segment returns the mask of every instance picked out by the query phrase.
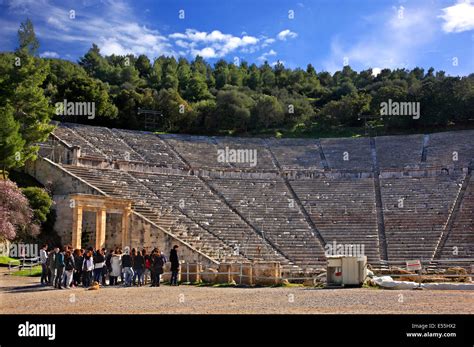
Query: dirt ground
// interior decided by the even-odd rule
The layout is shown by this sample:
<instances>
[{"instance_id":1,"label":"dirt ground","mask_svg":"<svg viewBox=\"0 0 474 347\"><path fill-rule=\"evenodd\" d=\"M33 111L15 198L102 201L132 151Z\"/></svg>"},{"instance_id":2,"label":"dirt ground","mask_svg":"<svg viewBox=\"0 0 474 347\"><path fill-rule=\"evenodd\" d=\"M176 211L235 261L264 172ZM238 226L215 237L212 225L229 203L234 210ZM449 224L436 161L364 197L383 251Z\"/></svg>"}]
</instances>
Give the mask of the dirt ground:
<instances>
[{"instance_id":1,"label":"dirt ground","mask_svg":"<svg viewBox=\"0 0 474 347\"><path fill-rule=\"evenodd\" d=\"M319 289L303 287L247 288L202 287L183 285L176 287L164 285L158 288L144 287L105 287L95 291L79 288L59 290L48 287L41 287L38 283L40 278L17 277L0 274L0 314L20 313L24 314L47 313L121 313L125 314L138 313L161 313L214 314L241 314L245 313L272 314L398 314L459 314L474 313L474 291L419 290L385 290L364 288L348 289Z\"/></svg>"}]
</instances>

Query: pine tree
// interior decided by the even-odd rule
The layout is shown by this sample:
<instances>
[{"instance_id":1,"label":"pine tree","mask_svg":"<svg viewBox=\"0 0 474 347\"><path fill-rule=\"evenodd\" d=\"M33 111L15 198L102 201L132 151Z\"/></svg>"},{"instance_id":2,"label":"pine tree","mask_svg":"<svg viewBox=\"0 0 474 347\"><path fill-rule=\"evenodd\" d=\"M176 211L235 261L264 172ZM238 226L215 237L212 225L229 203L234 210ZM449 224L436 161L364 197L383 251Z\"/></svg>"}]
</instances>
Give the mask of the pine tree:
<instances>
[{"instance_id":1,"label":"pine tree","mask_svg":"<svg viewBox=\"0 0 474 347\"><path fill-rule=\"evenodd\" d=\"M28 17L26 21L20 24L20 28L18 31L19 46L19 50L24 51L29 54L33 56L37 54L37 51L39 47L39 43L36 37L33 24Z\"/></svg>"},{"instance_id":2,"label":"pine tree","mask_svg":"<svg viewBox=\"0 0 474 347\"><path fill-rule=\"evenodd\" d=\"M5 180L5 171L8 169L20 166L24 163L20 154L22 152L25 142L19 133L19 125L14 118L14 109L8 105L0 108L0 124L2 125L0 128L0 167L2 170L3 177Z\"/></svg>"}]
</instances>

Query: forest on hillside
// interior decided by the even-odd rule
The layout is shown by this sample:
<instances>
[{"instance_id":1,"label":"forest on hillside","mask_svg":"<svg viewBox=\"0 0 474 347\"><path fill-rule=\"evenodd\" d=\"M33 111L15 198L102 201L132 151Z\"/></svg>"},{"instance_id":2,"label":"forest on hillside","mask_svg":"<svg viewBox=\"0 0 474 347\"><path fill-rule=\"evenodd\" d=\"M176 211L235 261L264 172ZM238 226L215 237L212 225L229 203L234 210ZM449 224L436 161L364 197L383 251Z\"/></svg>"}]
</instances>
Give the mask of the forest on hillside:
<instances>
[{"instance_id":1,"label":"forest on hillside","mask_svg":"<svg viewBox=\"0 0 474 347\"><path fill-rule=\"evenodd\" d=\"M46 94L52 103L64 101L95 101L98 106L98 118L91 121L77 116L74 121L131 129L141 129L143 125L137 112L138 108L160 111L159 130L165 132L207 134L247 134L274 133L279 130L306 132L329 132L339 129L364 126L364 116L380 116L380 104L389 100L403 102L420 102L420 119L399 116L371 119L372 125L388 130L421 129L451 125L466 125L474 120L474 74L464 77L449 77L442 71L426 70L421 68L392 70L384 69L374 77L372 69L356 72L348 65L333 74L323 71L319 72L310 64L304 69L290 69L279 63L271 67L267 62L259 66L242 61L238 66L220 59L212 66L199 56L190 61L185 58L179 58L160 56L152 62L146 55L102 56L98 47L94 45L76 64L58 59L46 59L49 71L43 85Z\"/></svg>"}]
</instances>

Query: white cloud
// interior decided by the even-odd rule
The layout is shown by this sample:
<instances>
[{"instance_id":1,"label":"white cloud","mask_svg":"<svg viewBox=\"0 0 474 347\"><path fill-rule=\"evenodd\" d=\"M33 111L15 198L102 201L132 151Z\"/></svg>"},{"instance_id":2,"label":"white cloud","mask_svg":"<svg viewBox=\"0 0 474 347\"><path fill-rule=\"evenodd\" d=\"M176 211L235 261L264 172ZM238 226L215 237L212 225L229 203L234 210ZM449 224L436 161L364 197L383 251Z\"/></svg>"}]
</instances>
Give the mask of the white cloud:
<instances>
[{"instance_id":1,"label":"white cloud","mask_svg":"<svg viewBox=\"0 0 474 347\"><path fill-rule=\"evenodd\" d=\"M263 42L261 46L263 48L264 48L277 41L273 38L262 37L261 39Z\"/></svg>"},{"instance_id":2,"label":"white cloud","mask_svg":"<svg viewBox=\"0 0 474 347\"><path fill-rule=\"evenodd\" d=\"M444 31L449 33L454 32L461 32L470 30L474 30L474 4L470 0L460 1L456 4L452 6L441 9L445 13L439 17L445 20L442 27Z\"/></svg>"},{"instance_id":3,"label":"white cloud","mask_svg":"<svg viewBox=\"0 0 474 347\"><path fill-rule=\"evenodd\" d=\"M373 69L372 67L372 76L376 77L379 73L380 74L382 69L378 67L374 67Z\"/></svg>"},{"instance_id":4,"label":"white cloud","mask_svg":"<svg viewBox=\"0 0 474 347\"><path fill-rule=\"evenodd\" d=\"M39 38L70 43L75 42L83 45L85 51L92 43L96 43L104 54L146 54L153 58L160 55L176 55L168 39L155 30L150 29L145 26L134 16L133 11L126 1L120 0L102 0L102 6L106 6L106 15L95 7L90 8L92 3L84 2L76 8L76 18L69 18L70 7L54 4L48 0L15 0L8 3L8 14L27 14L32 17L35 25L35 30Z\"/></svg>"},{"instance_id":5,"label":"white cloud","mask_svg":"<svg viewBox=\"0 0 474 347\"><path fill-rule=\"evenodd\" d=\"M46 51L42 53L41 52L40 57L49 58L59 58L59 54L57 52L51 51Z\"/></svg>"},{"instance_id":6,"label":"white cloud","mask_svg":"<svg viewBox=\"0 0 474 347\"><path fill-rule=\"evenodd\" d=\"M252 47L258 44L260 40L254 36L244 35L240 37L229 34L225 34L218 30L215 30L209 33L207 32L203 32L193 29L186 29L184 33L174 33L167 36L171 39L174 39L177 46L188 49L188 53L193 56L198 55L209 58L213 58L222 57L238 49L245 49L247 53L252 50Z\"/></svg>"},{"instance_id":7,"label":"white cloud","mask_svg":"<svg viewBox=\"0 0 474 347\"><path fill-rule=\"evenodd\" d=\"M105 39L105 38L101 40L100 48L103 55L111 55L113 54L118 55L122 55L133 54L132 50L126 48L120 44L115 38L111 38Z\"/></svg>"},{"instance_id":8,"label":"white cloud","mask_svg":"<svg viewBox=\"0 0 474 347\"><path fill-rule=\"evenodd\" d=\"M263 54L259 57L257 59L261 61L263 61L267 60L269 56L274 56L278 53L272 49L271 50Z\"/></svg>"},{"instance_id":9,"label":"white cloud","mask_svg":"<svg viewBox=\"0 0 474 347\"><path fill-rule=\"evenodd\" d=\"M68 31L70 27L66 25L60 20L57 18L53 17L49 17L47 20L47 23L52 26L56 28L64 31Z\"/></svg>"},{"instance_id":10,"label":"white cloud","mask_svg":"<svg viewBox=\"0 0 474 347\"><path fill-rule=\"evenodd\" d=\"M277 36L278 39L281 40L285 41L288 38L293 38L297 37L297 33L293 32L288 29L281 31Z\"/></svg>"},{"instance_id":11,"label":"white cloud","mask_svg":"<svg viewBox=\"0 0 474 347\"><path fill-rule=\"evenodd\" d=\"M215 50L211 47L205 47L205 48L198 50L192 50L192 55L194 56L198 55L204 58L215 58L218 56Z\"/></svg>"},{"instance_id":12,"label":"white cloud","mask_svg":"<svg viewBox=\"0 0 474 347\"><path fill-rule=\"evenodd\" d=\"M367 23L369 31L362 35L358 35L356 40L344 43L339 36L333 36L331 43L331 52L328 58L323 62L323 66L327 71L334 72L341 69L346 61L351 67L358 66L365 69L376 66L380 68L410 68L410 64L416 64L420 47L427 46L435 39L437 33L436 12L434 8L429 6L417 8L406 8L401 19L397 8L393 8L388 11L378 13L370 18Z\"/></svg>"}]
</instances>

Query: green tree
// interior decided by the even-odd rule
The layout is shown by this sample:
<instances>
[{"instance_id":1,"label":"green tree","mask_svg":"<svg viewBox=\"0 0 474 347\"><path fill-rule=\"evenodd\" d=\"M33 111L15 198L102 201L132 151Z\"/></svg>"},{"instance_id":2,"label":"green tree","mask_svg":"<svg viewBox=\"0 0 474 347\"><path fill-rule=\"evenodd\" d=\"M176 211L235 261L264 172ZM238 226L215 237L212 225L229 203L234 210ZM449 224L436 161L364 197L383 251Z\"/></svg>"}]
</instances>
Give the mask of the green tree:
<instances>
[{"instance_id":1,"label":"green tree","mask_svg":"<svg viewBox=\"0 0 474 347\"><path fill-rule=\"evenodd\" d=\"M256 65L252 64L249 69L249 75L247 79L246 85L253 90L259 90L261 86L261 82L260 71Z\"/></svg>"},{"instance_id":2,"label":"green tree","mask_svg":"<svg viewBox=\"0 0 474 347\"><path fill-rule=\"evenodd\" d=\"M239 132L243 131L247 131L250 123L250 111L254 103L252 99L244 93L232 89L230 90L223 90L218 92L216 100L216 111L214 115L214 124L219 124L219 128L225 130L231 130Z\"/></svg>"},{"instance_id":3,"label":"green tree","mask_svg":"<svg viewBox=\"0 0 474 347\"><path fill-rule=\"evenodd\" d=\"M148 78L152 71L152 68L151 63L149 59L146 55L142 54L137 58L137 59L135 63L135 67L138 71L140 77L145 79Z\"/></svg>"},{"instance_id":4,"label":"green tree","mask_svg":"<svg viewBox=\"0 0 474 347\"><path fill-rule=\"evenodd\" d=\"M353 94L345 95L339 100L334 100L329 102L322 108L321 113L324 117L331 119L331 123L335 125L339 124L347 126L356 126L361 122L357 121L359 116L368 112L371 100L371 96L367 94L359 94L355 93Z\"/></svg>"},{"instance_id":5,"label":"green tree","mask_svg":"<svg viewBox=\"0 0 474 347\"><path fill-rule=\"evenodd\" d=\"M284 117L284 112L282 106L276 97L267 95L261 95L257 100L253 108L252 117L254 121L253 123L256 128L260 128L267 129L281 125L283 121Z\"/></svg>"},{"instance_id":6,"label":"green tree","mask_svg":"<svg viewBox=\"0 0 474 347\"><path fill-rule=\"evenodd\" d=\"M179 85L179 82L177 72L177 66L176 62L174 58L168 58L166 60L163 68L162 83L161 87L166 89L170 89L177 90Z\"/></svg>"},{"instance_id":7,"label":"green tree","mask_svg":"<svg viewBox=\"0 0 474 347\"><path fill-rule=\"evenodd\" d=\"M32 27L33 26L23 22L19 32L19 47L14 54L0 54L0 83L2 92L0 96L0 107L4 107L7 113L13 108L14 117L19 126L19 133L24 141L24 145L21 151L19 162L22 163L29 159L35 159L39 148L36 144L45 140L54 127L49 124L53 113L53 109L45 95L42 86L47 75L49 66L47 62L42 59L30 55L32 44L31 37L35 37ZM28 34L23 34L23 28L31 28L27 30ZM20 141L14 141L18 145Z\"/></svg>"},{"instance_id":8,"label":"green tree","mask_svg":"<svg viewBox=\"0 0 474 347\"><path fill-rule=\"evenodd\" d=\"M185 94L188 100L194 101L198 101L211 98L212 96L208 89L207 85L203 76L199 73L195 72L192 76Z\"/></svg>"},{"instance_id":9,"label":"green tree","mask_svg":"<svg viewBox=\"0 0 474 347\"><path fill-rule=\"evenodd\" d=\"M192 112L192 108L190 106L179 94L176 90L169 88L171 89L161 89L157 96L157 105L164 115L164 130L171 132L178 132L182 129L188 127L192 122L191 118L195 116Z\"/></svg>"},{"instance_id":10,"label":"green tree","mask_svg":"<svg viewBox=\"0 0 474 347\"><path fill-rule=\"evenodd\" d=\"M43 189L38 187L28 187L22 189L22 193L27 197L30 206L33 211L33 215L35 220L39 223L45 222L52 206L53 202L51 198L47 192Z\"/></svg>"},{"instance_id":11,"label":"green tree","mask_svg":"<svg viewBox=\"0 0 474 347\"><path fill-rule=\"evenodd\" d=\"M20 154L24 148L25 141L21 136L19 132L20 125L14 120L14 109L9 105L0 107L0 124L3 124L0 128L0 167L2 170L3 179L6 179L5 170L21 166L24 161Z\"/></svg>"},{"instance_id":12,"label":"green tree","mask_svg":"<svg viewBox=\"0 0 474 347\"><path fill-rule=\"evenodd\" d=\"M55 59L50 61L50 73L45 83L51 91L51 100L53 103L66 101L71 102L94 102L96 116L103 118L112 119L116 117L118 113L117 107L114 105L109 93L109 89L108 85L97 79L91 77L79 66L70 62ZM55 118L62 120L60 115Z\"/></svg>"},{"instance_id":13,"label":"green tree","mask_svg":"<svg viewBox=\"0 0 474 347\"><path fill-rule=\"evenodd\" d=\"M275 85L275 75L272 69L269 64L265 62L260 69L261 73L261 75L262 87L265 93L270 93L271 91Z\"/></svg>"},{"instance_id":14,"label":"green tree","mask_svg":"<svg viewBox=\"0 0 474 347\"><path fill-rule=\"evenodd\" d=\"M188 91L189 85L192 77L192 73L191 68L186 59L182 58L180 58L178 64L178 69L177 73L179 85L179 91L181 95L185 95Z\"/></svg>"},{"instance_id":15,"label":"green tree","mask_svg":"<svg viewBox=\"0 0 474 347\"><path fill-rule=\"evenodd\" d=\"M149 77L149 85L153 88L157 90L161 88L161 83L163 71L163 64L162 60L158 58L154 61L151 73Z\"/></svg>"},{"instance_id":16,"label":"green tree","mask_svg":"<svg viewBox=\"0 0 474 347\"><path fill-rule=\"evenodd\" d=\"M226 61L221 59L215 64L214 73L215 81L217 90L218 89L222 89L225 85L229 83L230 78L229 73L229 69L228 65Z\"/></svg>"},{"instance_id":17,"label":"green tree","mask_svg":"<svg viewBox=\"0 0 474 347\"><path fill-rule=\"evenodd\" d=\"M30 55L35 56L39 47L39 43L36 37L33 24L28 17L27 20L21 23L18 32L19 48L18 50Z\"/></svg>"},{"instance_id":18,"label":"green tree","mask_svg":"<svg viewBox=\"0 0 474 347\"><path fill-rule=\"evenodd\" d=\"M94 43L87 53L83 57L79 59L79 66L80 64L91 77L97 78L105 82L112 82L111 77L112 68L111 67L105 58L103 58L97 45Z\"/></svg>"}]
</instances>

